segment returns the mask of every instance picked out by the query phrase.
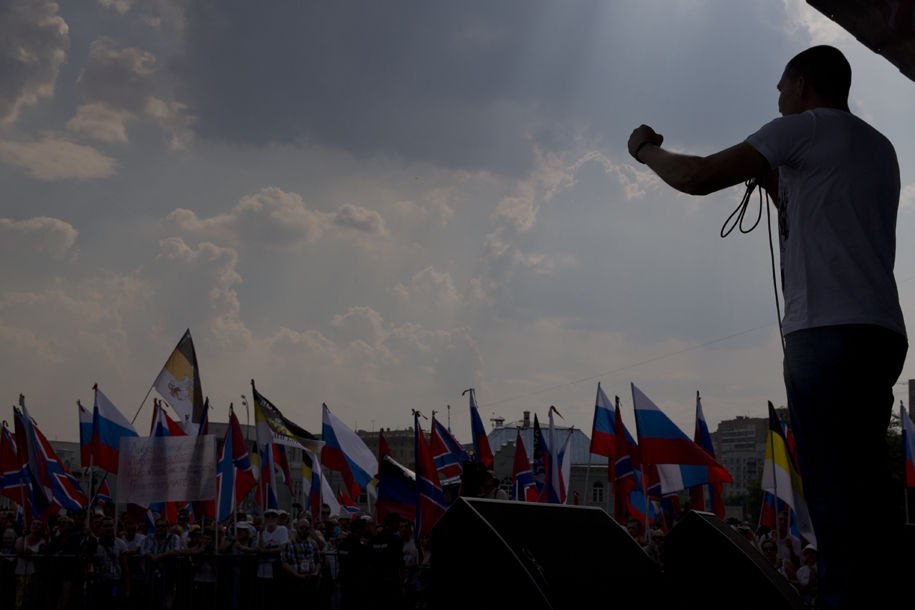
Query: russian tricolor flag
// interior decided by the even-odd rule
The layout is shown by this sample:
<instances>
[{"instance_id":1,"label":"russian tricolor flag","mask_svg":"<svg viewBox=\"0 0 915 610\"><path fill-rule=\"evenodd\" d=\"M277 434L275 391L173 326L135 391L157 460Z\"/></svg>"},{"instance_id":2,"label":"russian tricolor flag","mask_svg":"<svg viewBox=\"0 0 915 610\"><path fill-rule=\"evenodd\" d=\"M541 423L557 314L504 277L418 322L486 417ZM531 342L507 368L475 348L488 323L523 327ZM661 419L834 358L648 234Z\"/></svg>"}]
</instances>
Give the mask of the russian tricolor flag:
<instances>
[{"instance_id":1,"label":"russian tricolor flag","mask_svg":"<svg viewBox=\"0 0 915 610\"><path fill-rule=\"evenodd\" d=\"M91 464L91 447L93 424L93 414L77 400L78 411L80 450L80 460L82 468L88 468Z\"/></svg>"},{"instance_id":2,"label":"russian tricolor flag","mask_svg":"<svg viewBox=\"0 0 915 610\"><path fill-rule=\"evenodd\" d=\"M607 456L612 464L615 454L615 445L614 408L598 382L590 448L592 454Z\"/></svg>"},{"instance_id":3,"label":"russian tricolor flag","mask_svg":"<svg viewBox=\"0 0 915 610\"><path fill-rule=\"evenodd\" d=\"M733 482L732 476L716 460L678 428L639 388L631 384L640 452L643 463L657 464L660 477L662 492L665 494L708 482Z\"/></svg>"},{"instance_id":4,"label":"russian tricolor flag","mask_svg":"<svg viewBox=\"0 0 915 610\"><path fill-rule=\"evenodd\" d=\"M369 484L378 470L378 463L376 457L360 437L329 411L327 404L323 404L322 429L324 444L321 455L321 462L326 467L340 472L351 496L358 497L359 493Z\"/></svg>"},{"instance_id":5,"label":"russian tricolor flag","mask_svg":"<svg viewBox=\"0 0 915 610\"><path fill-rule=\"evenodd\" d=\"M182 426L172 418L168 414L164 409L161 402L157 399L154 399L154 406L150 432L150 436L158 437L179 436L187 436L186 432Z\"/></svg>"},{"instance_id":6,"label":"russian tricolor flag","mask_svg":"<svg viewBox=\"0 0 915 610\"><path fill-rule=\"evenodd\" d=\"M715 457L714 449L711 437L701 404L701 398L697 390L696 403L696 417L694 435L694 441L713 457ZM725 519L725 509L723 499L723 487L721 482L708 482L710 510L720 518ZM691 507L696 510L705 510L704 484L690 488L690 499Z\"/></svg>"},{"instance_id":7,"label":"russian tricolor flag","mask_svg":"<svg viewBox=\"0 0 915 610\"><path fill-rule=\"evenodd\" d=\"M492 469L494 462L494 457L490 447L487 434L478 410L477 404L475 398L475 390L472 387L463 393L469 393L469 402L471 421L472 438L474 454L473 460L480 463L487 469Z\"/></svg>"},{"instance_id":8,"label":"russian tricolor flag","mask_svg":"<svg viewBox=\"0 0 915 610\"><path fill-rule=\"evenodd\" d=\"M121 437L137 437L138 433L112 402L103 393L96 384L93 388L95 396L92 427L91 456L94 465L114 474L118 473L119 449Z\"/></svg>"}]
</instances>

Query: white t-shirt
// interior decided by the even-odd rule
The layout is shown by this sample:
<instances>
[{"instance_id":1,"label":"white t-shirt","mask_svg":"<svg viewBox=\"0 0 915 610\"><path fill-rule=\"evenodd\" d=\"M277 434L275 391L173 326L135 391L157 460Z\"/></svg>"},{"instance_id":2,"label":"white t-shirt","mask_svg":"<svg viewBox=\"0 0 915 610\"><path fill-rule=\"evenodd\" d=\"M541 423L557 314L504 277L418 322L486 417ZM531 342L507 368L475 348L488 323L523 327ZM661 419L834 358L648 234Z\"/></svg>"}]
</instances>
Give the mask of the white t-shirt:
<instances>
[{"instance_id":1,"label":"white t-shirt","mask_svg":"<svg viewBox=\"0 0 915 610\"><path fill-rule=\"evenodd\" d=\"M272 532L265 528L259 533L260 541L260 545L269 549L279 549L289 541L288 529L284 526L278 524ZM259 561L257 576L260 578L273 578L273 566L280 555L276 555Z\"/></svg>"},{"instance_id":2,"label":"white t-shirt","mask_svg":"<svg viewBox=\"0 0 915 610\"><path fill-rule=\"evenodd\" d=\"M783 324L784 333L826 325L871 324L882 326L905 336L905 329L894 276L896 222L900 189L899 167L895 151L888 139L858 117L839 109L818 108L772 120L745 140L764 156L772 167L779 169L779 190L780 224L781 252L785 309Z\"/></svg>"},{"instance_id":3,"label":"white t-shirt","mask_svg":"<svg viewBox=\"0 0 915 610\"><path fill-rule=\"evenodd\" d=\"M128 540L125 536L120 536L127 546L128 551L137 551L142 548L146 535L138 532L136 532L132 540Z\"/></svg>"},{"instance_id":4,"label":"white t-shirt","mask_svg":"<svg viewBox=\"0 0 915 610\"><path fill-rule=\"evenodd\" d=\"M813 569L810 565L805 564L796 570L796 577L800 585L805 586L809 585L811 580Z\"/></svg>"}]
</instances>

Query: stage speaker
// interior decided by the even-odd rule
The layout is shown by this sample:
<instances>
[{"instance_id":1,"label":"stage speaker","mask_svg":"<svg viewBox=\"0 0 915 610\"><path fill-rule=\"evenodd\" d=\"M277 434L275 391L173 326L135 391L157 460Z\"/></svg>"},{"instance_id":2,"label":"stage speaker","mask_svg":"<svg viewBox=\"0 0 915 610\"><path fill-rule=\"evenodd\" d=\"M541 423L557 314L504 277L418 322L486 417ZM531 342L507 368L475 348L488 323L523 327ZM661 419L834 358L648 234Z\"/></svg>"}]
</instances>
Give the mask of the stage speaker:
<instances>
[{"instance_id":1,"label":"stage speaker","mask_svg":"<svg viewBox=\"0 0 915 610\"><path fill-rule=\"evenodd\" d=\"M683 604L679 607L709 610L740 608L744 610L803 610L803 605L797 592L780 573L765 560L761 552L751 543L714 514L700 511L687 511L682 518L667 534L663 551L664 574L669 594Z\"/></svg>"},{"instance_id":2,"label":"stage speaker","mask_svg":"<svg viewBox=\"0 0 915 610\"><path fill-rule=\"evenodd\" d=\"M459 497L436 523L432 533L430 609L474 608L575 609L632 603L644 607L660 607L664 600L660 565L648 556L626 530L600 508Z\"/></svg>"}]
</instances>

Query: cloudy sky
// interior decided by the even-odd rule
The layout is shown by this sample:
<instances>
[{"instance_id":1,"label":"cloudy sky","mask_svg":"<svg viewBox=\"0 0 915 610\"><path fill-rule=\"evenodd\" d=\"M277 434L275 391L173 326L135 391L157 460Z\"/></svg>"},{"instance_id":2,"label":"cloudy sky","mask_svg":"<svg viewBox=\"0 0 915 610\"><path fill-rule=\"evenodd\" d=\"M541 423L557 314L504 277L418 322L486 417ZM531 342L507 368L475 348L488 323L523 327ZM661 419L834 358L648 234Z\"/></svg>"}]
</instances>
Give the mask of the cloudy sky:
<instances>
[{"instance_id":1,"label":"cloudy sky","mask_svg":"<svg viewBox=\"0 0 915 610\"><path fill-rule=\"evenodd\" d=\"M741 198L742 187L700 199L674 193L628 156L625 141L639 123L654 125L673 149L705 155L739 142L777 114L775 85L788 58L813 43L833 43L848 55L854 70L851 107L895 141L903 177L896 273L908 325L915 325L915 244L915 158L915 84L800 0L757 2L710 0L371 2L112 0L0 0L0 384L10 407L20 394L49 438L77 440L76 400L91 406L94 382L145 432L155 392L144 398L185 328L192 333L214 421L226 421L231 401L245 422L241 396L250 396L250 380L287 415L305 427L319 432L322 402L354 428L407 427L414 409L448 419L460 441L470 441L466 388L475 387L482 416L517 420L525 409L544 417L553 403L569 424L590 431L597 383L621 399L627 423L632 423L630 382L637 385L690 434L697 390L710 426L739 415L765 416L767 401L784 404L776 306L765 217L750 234L719 237L722 224ZM915 357L910 356L900 381L915 377Z\"/></svg>"}]
</instances>

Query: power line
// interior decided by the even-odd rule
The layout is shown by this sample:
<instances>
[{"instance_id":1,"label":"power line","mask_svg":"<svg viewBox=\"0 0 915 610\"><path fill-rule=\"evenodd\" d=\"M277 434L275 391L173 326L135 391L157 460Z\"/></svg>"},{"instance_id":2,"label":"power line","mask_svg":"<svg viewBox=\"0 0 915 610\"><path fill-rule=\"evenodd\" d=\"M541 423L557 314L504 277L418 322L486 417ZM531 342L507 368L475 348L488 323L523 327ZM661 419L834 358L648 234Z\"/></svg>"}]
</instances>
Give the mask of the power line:
<instances>
[{"instance_id":1,"label":"power line","mask_svg":"<svg viewBox=\"0 0 915 610\"><path fill-rule=\"evenodd\" d=\"M595 380L610 375L655 362L701 348L721 342L769 327L776 323L768 323L753 328L738 332L702 343L689 346L679 350L637 362L624 365L603 373L571 381L542 388L523 394L490 402L480 406L492 406L526 398L557 389Z\"/></svg>"},{"instance_id":2,"label":"power line","mask_svg":"<svg viewBox=\"0 0 915 610\"><path fill-rule=\"evenodd\" d=\"M645 360L625 365L600 374L542 388L523 394L494 401L480 405L488 407L526 398L544 393L549 391L590 381L655 362L724 341L769 327L776 323L768 323L753 328L738 332L702 343L692 345L682 349ZM898 284L906 283L915 279L915 275L899 280ZM903 385L907 382L900 382L895 385Z\"/></svg>"}]
</instances>

